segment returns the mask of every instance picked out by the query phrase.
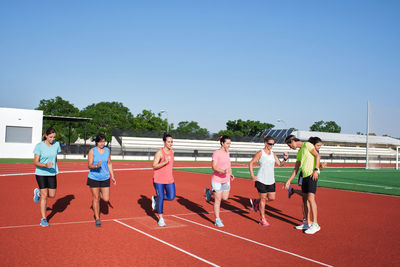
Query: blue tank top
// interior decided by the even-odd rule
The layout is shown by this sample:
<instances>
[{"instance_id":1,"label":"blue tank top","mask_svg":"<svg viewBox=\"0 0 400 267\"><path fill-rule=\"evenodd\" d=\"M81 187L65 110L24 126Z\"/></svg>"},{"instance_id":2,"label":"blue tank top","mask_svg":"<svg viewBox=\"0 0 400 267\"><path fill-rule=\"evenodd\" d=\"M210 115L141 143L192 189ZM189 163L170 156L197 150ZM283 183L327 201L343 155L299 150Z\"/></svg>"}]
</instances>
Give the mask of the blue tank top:
<instances>
[{"instance_id":1,"label":"blue tank top","mask_svg":"<svg viewBox=\"0 0 400 267\"><path fill-rule=\"evenodd\" d=\"M110 153L108 148L107 147L103 148L105 149L103 154L99 153L99 152L96 146L92 149L93 151L93 165L97 165L100 160L101 160L101 166L100 168L92 169L90 171L88 177L94 180L101 181L102 181L106 180L110 178L110 175L108 165L108 161Z\"/></svg>"}]
</instances>

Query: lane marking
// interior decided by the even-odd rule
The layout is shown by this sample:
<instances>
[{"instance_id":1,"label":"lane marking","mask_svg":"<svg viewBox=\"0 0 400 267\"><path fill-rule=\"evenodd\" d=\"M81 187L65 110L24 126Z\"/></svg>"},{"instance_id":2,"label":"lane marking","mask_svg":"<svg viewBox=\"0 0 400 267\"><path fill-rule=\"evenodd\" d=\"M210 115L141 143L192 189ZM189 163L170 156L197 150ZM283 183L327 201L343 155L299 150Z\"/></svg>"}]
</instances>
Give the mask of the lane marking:
<instances>
[{"instance_id":1,"label":"lane marking","mask_svg":"<svg viewBox=\"0 0 400 267\"><path fill-rule=\"evenodd\" d=\"M139 170L153 170L153 168L147 168L143 167L145 168L131 168L115 169L112 170L116 171L122 171ZM35 175L34 171L33 173L23 173L5 174L0 174L0 176L13 176L30 175ZM66 173L86 173L90 171L88 170L74 170L72 171L59 171L59 174Z\"/></svg>"},{"instance_id":2,"label":"lane marking","mask_svg":"<svg viewBox=\"0 0 400 267\"><path fill-rule=\"evenodd\" d=\"M330 180L320 179L320 182L334 183L338 184L355 185L360 186L373 187L382 188L387 190L396 189L400 189L400 187L390 186L372 185L367 184L353 183L346 182L334 181ZM287 178L287 176L277 175L274 176L282 178ZM249 172L239 171L236 172L240 173L249 174Z\"/></svg>"},{"instance_id":3,"label":"lane marking","mask_svg":"<svg viewBox=\"0 0 400 267\"><path fill-rule=\"evenodd\" d=\"M136 231L153 239L164 244L173 248L186 254L199 260L212 266L220 266L205 259L191 253L178 247L160 239L147 233L140 230L136 228L122 222L116 219L112 220L124 226Z\"/></svg>"},{"instance_id":4,"label":"lane marking","mask_svg":"<svg viewBox=\"0 0 400 267\"><path fill-rule=\"evenodd\" d=\"M29 225L25 225L7 226L0 226L0 229L11 229L22 228L37 227L41 227L40 224L33 224ZM211 211L207 211L203 212L196 212L184 213L178 214L164 215L164 217L170 217L175 215L180 216L196 215L201 214L212 214L215 212ZM52 226L55 225L66 225L75 224L90 223L94 223L94 220L89 220L91 221L83 220L85 221L65 222L53 223L49 224ZM148 218L148 216L138 216L136 217L117 218L113 219L103 219L100 221L105 222L117 220L123 221L121 220L135 220L143 218ZM229 212L242 211L246 211L246 209L236 209L232 210L225 210L219 212L221 213Z\"/></svg>"},{"instance_id":5,"label":"lane marking","mask_svg":"<svg viewBox=\"0 0 400 267\"><path fill-rule=\"evenodd\" d=\"M400 189L400 187L390 186L371 185L365 184L353 183L343 182L328 180L321 180L321 182L352 185L361 186L371 187L382 188L386 190L391 190L395 189L396 190ZM132 168L114 169L114 171L127 171L146 170L153 170L153 168L148 167L144 167L142 168ZM35 173L16 173L12 174L0 174L0 177L13 176L35 175ZM73 171L60 171L59 174L68 173L86 173L90 171L88 170L75 170ZM211 168L209 167L177 167L173 169L175 169L199 168ZM281 178L285 178L288 176L276 175L276 176ZM248 174L248 172L236 171L240 173L244 173ZM247 178L237 177L235 178L239 178L248 180ZM199 173L197 174L202 174L209 175L211 174ZM367 192L360 192L363 193L369 193ZM238 168L242 168L240 167L235 167ZM359 191L355 191L353 192L357 192Z\"/></svg>"},{"instance_id":6,"label":"lane marking","mask_svg":"<svg viewBox=\"0 0 400 267\"><path fill-rule=\"evenodd\" d=\"M247 241L255 244L269 248L280 252L294 256L302 259L316 263L325 266L333 267L330 265L311 259L294 253L267 245L250 239L237 235L224 231L205 225L174 215L171 216L191 223L222 233L228 235Z\"/></svg>"},{"instance_id":7,"label":"lane marking","mask_svg":"<svg viewBox=\"0 0 400 267\"><path fill-rule=\"evenodd\" d=\"M353 183L345 182L335 181L329 180L322 179L318 180L321 182L334 183L340 184L355 185L359 186L374 187L388 189L400 189L400 187L396 187L392 186L393 187L388 186L374 185L365 184ZM287 176L274 175L281 178L285 178Z\"/></svg>"}]
</instances>

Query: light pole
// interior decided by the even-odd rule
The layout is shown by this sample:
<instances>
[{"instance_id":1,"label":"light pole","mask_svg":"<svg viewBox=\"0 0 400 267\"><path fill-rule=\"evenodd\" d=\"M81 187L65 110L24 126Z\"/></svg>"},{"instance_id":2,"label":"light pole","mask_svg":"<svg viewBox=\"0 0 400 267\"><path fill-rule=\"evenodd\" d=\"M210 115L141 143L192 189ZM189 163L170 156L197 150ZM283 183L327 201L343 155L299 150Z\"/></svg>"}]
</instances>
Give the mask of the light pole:
<instances>
[{"instance_id":1,"label":"light pole","mask_svg":"<svg viewBox=\"0 0 400 267\"><path fill-rule=\"evenodd\" d=\"M287 125L285 121L281 119L277 119L277 122L279 122L283 123L286 129L287 129Z\"/></svg>"},{"instance_id":2,"label":"light pole","mask_svg":"<svg viewBox=\"0 0 400 267\"><path fill-rule=\"evenodd\" d=\"M166 110L161 110L160 112L161 114L164 113L166 114L167 126L167 134L169 131L169 127L168 118L168 114Z\"/></svg>"}]
</instances>

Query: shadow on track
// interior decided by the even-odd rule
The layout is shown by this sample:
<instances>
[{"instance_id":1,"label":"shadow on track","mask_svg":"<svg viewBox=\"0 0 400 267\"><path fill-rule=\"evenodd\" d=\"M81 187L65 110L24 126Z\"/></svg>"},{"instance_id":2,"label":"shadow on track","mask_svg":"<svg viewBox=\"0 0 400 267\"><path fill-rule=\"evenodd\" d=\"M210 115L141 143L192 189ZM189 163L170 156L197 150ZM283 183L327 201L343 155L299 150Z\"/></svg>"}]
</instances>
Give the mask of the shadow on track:
<instances>
[{"instance_id":1,"label":"shadow on track","mask_svg":"<svg viewBox=\"0 0 400 267\"><path fill-rule=\"evenodd\" d=\"M158 221L158 219L156 215L155 216L155 211L153 211L151 204L152 200L146 196L145 195L141 195L141 198L137 201L138 203L141 207L146 213L149 217L153 218L157 223Z\"/></svg>"},{"instance_id":2,"label":"shadow on track","mask_svg":"<svg viewBox=\"0 0 400 267\"><path fill-rule=\"evenodd\" d=\"M265 209L266 215L275 218L292 225L296 225L299 223L289 220L291 219L296 221L301 222L301 220L297 218L285 214L280 210L275 208L267 204L266 203ZM234 195L234 198L230 198L233 200L241 204L246 209L252 210L251 209L250 198Z\"/></svg>"},{"instance_id":3,"label":"shadow on track","mask_svg":"<svg viewBox=\"0 0 400 267\"><path fill-rule=\"evenodd\" d=\"M50 221L57 213L61 213L65 211L66 209L70 204L73 199L75 199L75 196L73 195L67 195L63 197L56 200L56 201L50 209L48 206L47 210L51 210L51 213L47 216L47 220Z\"/></svg>"},{"instance_id":4,"label":"shadow on track","mask_svg":"<svg viewBox=\"0 0 400 267\"><path fill-rule=\"evenodd\" d=\"M203 207L203 206L189 200L181 196L176 196L177 200L178 203L185 207L192 212L196 213L201 217L206 220L212 223L214 223L215 222L204 214L209 214Z\"/></svg>"}]
</instances>

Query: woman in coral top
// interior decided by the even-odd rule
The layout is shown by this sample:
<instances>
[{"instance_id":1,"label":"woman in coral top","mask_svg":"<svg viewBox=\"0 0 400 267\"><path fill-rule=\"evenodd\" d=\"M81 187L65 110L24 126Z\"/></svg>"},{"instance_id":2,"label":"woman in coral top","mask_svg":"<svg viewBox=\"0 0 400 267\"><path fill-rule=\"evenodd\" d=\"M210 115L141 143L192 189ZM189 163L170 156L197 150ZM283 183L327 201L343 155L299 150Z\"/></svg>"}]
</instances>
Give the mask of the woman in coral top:
<instances>
[{"instance_id":1,"label":"woman in coral top","mask_svg":"<svg viewBox=\"0 0 400 267\"><path fill-rule=\"evenodd\" d=\"M230 186L230 181L234 179L231 168L231 164L229 150L231 143L231 137L224 135L218 138L219 142L220 140L221 147L213 153L212 158L212 165L213 173L211 179L212 190L210 190L206 190L206 195L210 195L213 190L214 194L214 203L215 225L219 227L223 227L224 226L220 217L220 206L222 200L227 200L229 196Z\"/></svg>"},{"instance_id":2,"label":"woman in coral top","mask_svg":"<svg viewBox=\"0 0 400 267\"><path fill-rule=\"evenodd\" d=\"M154 171L153 182L154 187L156 191L156 195L152 195L152 206L153 210L157 210L159 216L158 225L164 227L166 226L165 222L163 218L163 206L164 200L170 201L174 200L176 194L175 190L175 186L174 179L172 173L173 166L174 160L174 153L172 149L173 141L171 134L164 133L163 138L164 143L164 147L158 150L154 156L153 167Z\"/></svg>"}]
</instances>

